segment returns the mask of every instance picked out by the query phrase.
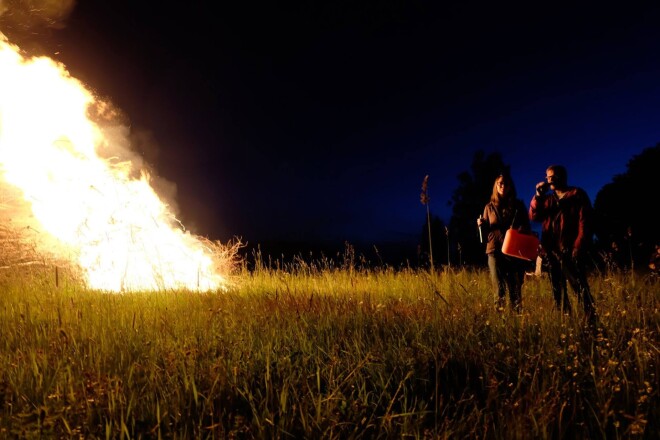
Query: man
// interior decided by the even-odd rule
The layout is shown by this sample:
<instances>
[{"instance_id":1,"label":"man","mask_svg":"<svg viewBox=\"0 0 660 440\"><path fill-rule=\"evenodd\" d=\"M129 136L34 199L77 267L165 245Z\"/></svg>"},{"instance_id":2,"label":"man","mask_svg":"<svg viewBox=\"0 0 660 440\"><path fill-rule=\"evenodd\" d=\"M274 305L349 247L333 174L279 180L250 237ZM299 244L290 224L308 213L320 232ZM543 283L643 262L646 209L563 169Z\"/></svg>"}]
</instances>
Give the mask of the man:
<instances>
[{"instance_id":1,"label":"man","mask_svg":"<svg viewBox=\"0 0 660 440\"><path fill-rule=\"evenodd\" d=\"M554 298L557 308L567 313L572 312L567 291L567 281L583 306L588 324L595 324L596 312L587 277L586 265L589 248L592 242L592 225L593 211L589 197L582 188L568 186L567 169L560 165L550 165L546 171L546 182L539 182L536 186L536 193L530 202L529 211L529 220L542 223L541 247L549 266L550 279ZM553 190L548 194L548 189Z\"/></svg>"}]
</instances>

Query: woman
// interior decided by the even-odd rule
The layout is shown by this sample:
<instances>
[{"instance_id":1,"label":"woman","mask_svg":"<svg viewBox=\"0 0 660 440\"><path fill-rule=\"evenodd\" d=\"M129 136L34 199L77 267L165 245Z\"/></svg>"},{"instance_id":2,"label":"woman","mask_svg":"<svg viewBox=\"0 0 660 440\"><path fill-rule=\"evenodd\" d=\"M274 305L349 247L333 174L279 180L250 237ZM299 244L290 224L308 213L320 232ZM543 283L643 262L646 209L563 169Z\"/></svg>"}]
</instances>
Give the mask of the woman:
<instances>
[{"instance_id":1,"label":"woman","mask_svg":"<svg viewBox=\"0 0 660 440\"><path fill-rule=\"evenodd\" d=\"M511 177L503 173L495 179L490 200L486 205L482 216L477 220L477 224L488 237L486 248L489 269L494 291L497 295L497 308L503 308L506 301L506 292L508 288L511 308L517 312L521 310L522 295L521 293L525 270L525 261L502 254L502 247L506 231L511 228L527 231L531 229L526 207L521 200L517 198L515 186Z\"/></svg>"}]
</instances>

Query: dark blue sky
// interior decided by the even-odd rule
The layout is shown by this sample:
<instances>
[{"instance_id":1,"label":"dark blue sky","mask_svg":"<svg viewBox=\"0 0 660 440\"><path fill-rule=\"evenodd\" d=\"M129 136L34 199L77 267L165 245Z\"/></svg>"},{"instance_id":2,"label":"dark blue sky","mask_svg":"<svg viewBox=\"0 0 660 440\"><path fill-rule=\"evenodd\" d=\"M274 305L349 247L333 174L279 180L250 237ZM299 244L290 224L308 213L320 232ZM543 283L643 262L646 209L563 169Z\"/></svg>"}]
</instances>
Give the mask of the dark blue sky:
<instances>
[{"instance_id":1,"label":"dark blue sky","mask_svg":"<svg viewBox=\"0 0 660 440\"><path fill-rule=\"evenodd\" d=\"M78 4L62 29L43 34L39 47L64 63L72 74L123 109L135 133L151 132L151 141L137 147L163 178L177 185L181 221L194 232L224 241L236 235L252 244L273 239L312 242L320 240L350 241L417 240L427 213L418 200L423 177L428 173L432 212L448 222L451 212L449 200L458 183L457 174L469 170L475 151L500 152L511 168L520 196L527 202L549 163L563 163L569 170L569 183L584 187L591 197L616 174L625 172L627 160L660 140L660 6L607 6L600 4L503 6L500 2L467 2L453 7L429 1L389 2L340 1L311 7L309 2L233 2L229 5L195 2L184 9L143 2L87 0Z\"/></svg>"}]
</instances>

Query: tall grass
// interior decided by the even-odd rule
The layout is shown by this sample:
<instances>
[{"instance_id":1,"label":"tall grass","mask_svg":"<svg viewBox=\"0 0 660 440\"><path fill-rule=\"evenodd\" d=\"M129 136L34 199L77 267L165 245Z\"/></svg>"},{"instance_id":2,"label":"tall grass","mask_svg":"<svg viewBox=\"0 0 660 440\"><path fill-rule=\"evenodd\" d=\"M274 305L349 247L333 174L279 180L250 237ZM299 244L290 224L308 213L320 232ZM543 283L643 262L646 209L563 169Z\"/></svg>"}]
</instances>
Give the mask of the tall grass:
<instances>
[{"instance_id":1,"label":"tall grass","mask_svg":"<svg viewBox=\"0 0 660 440\"><path fill-rule=\"evenodd\" d=\"M240 269L228 291L204 294L180 291L109 294L87 290L60 273L56 287L52 271L2 272L0 310L0 437L41 438L361 438L514 439L545 438L658 438L660 291L657 278L637 276L633 284L629 273L595 274L591 281L600 316L599 330L585 329L579 307L569 317L554 310L547 278L529 277L523 288L523 314L496 310L486 269L429 271L362 267L350 253L339 263L328 259L270 266L260 259L253 270Z\"/></svg>"}]
</instances>

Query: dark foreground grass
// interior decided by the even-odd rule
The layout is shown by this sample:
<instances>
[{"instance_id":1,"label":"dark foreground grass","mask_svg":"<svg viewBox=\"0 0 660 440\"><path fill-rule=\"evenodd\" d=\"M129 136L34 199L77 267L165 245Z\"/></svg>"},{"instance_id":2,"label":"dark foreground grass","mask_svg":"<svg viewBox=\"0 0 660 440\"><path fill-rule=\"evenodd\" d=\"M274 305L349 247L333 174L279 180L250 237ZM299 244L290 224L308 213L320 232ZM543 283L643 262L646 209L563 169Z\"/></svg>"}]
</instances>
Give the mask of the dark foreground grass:
<instances>
[{"instance_id":1,"label":"dark foreground grass","mask_svg":"<svg viewBox=\"0 0 660 440\"><path fill-rule=\"evenodd\" d=\"M618 273L593 277L592 285L601 317L597 329L584 328L580 309L568 317L554 311L547 279L530 277L523 288L524 313L494 309L486 271L446 271L433 276L417 270L360 270L302 265L295 268L243 272L228 291L205 294L178 292L108 294L86 290L59 278L57 286L44 274L6 274L0 284L0 438L245 438L308 438L343 439L350 438L519 439L542 438L658 439L660 292L657 278Z\"/></svg>"}]
</instances>

